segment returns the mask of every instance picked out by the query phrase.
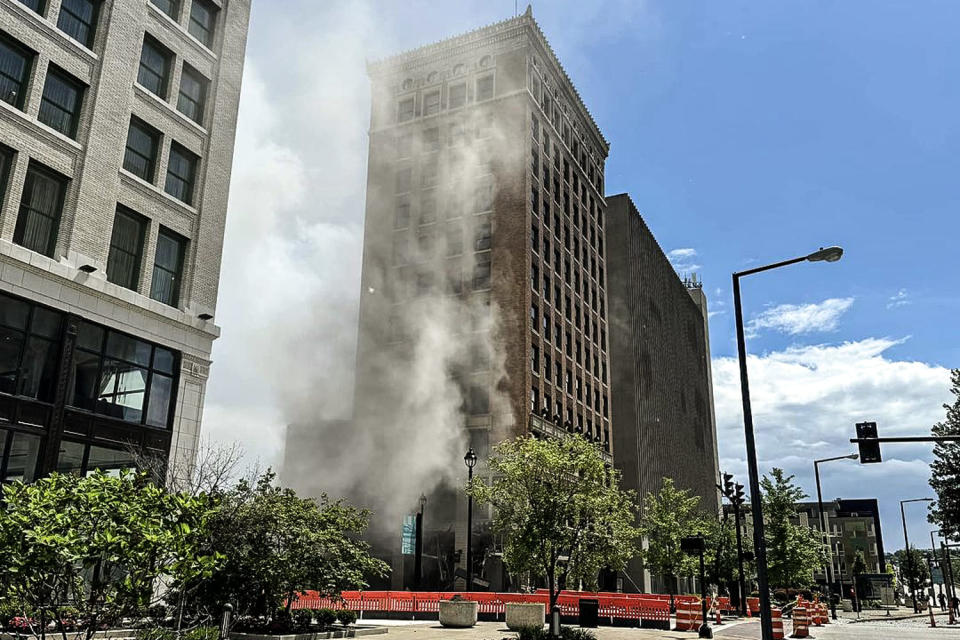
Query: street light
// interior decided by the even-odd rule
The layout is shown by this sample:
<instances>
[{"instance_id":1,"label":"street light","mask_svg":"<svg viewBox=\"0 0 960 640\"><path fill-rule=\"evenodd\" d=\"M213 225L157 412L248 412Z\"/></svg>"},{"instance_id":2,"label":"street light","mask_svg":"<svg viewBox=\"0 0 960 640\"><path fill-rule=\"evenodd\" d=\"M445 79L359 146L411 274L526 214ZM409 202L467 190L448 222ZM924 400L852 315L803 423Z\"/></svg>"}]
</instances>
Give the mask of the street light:
<instances>
[{"instance_id":1,"label":"street light","mask_svg":"<svg viewBox=\"0 0 960 640\"><path fill-rule=\"evenodd\" d=\"M423 492L419 499L420 509L416 516L415 560L414 575L415 590L419 590L422 585L422 566L423 544L423 522L424 510L427 499Z\"/></svg>"},{"instance_id":2,"label":"street light","mask_svg":"<svg viewBox=\"0 0 960 640\"><path fill-rule=\"evenodd\" d=\"M466 552L467 574L466 592L472 591L473 573L472 550L472 494L468 493L467 533L467 547ZM464 457L464 462L468 469L468 488L472 483L473 469L476 464L478 459L474 450L471 446Z\"/></svg>"},{"instance_id":3,"label":"street light","mask_svg":"<svg viewBox=\"0 0 960 640\"><path fill-rule=\"evenodd\" d=\"M773 640L773 633L767 572L761 496L747 371L746 352L739 281L741 277L805 261L814 262L822 261L835 262L843 256L843 250L839 247L820 248L821 249L808 255L732 274L739 360L747 458L752 509L754 516L754 542L760 605L762 640Z\"/></svg>"},{"instance_id":4,"label":"street light","mask_svg":"<svg viewBox=\"0 0 960 640\"><path fill-rule=\"evenodd\" d=\"M859 454L849 454L849 455L833 457L814 461L817 490L819 516L822 535L826 536L827 542L829 561L827 565L827 573L826 577L827 581L831 612L832 619L837 620L836 606L832 593L833 584L833 558L832 545L829 544L829 536L827 529L823 505L819 468L820 463L845 459L856 460L859 458Z\"/></svg>"},{"instance_id":5,"label":"street light","mask_svg":"<svg viewBox=\"0 0 960 640\"><path fill-rule=\"evenodd\" d=\"M916 571L913 566L913 560L910 551L904 508L904 503L923 502L933 502L933 498L919 498L915 499L901 500L900 504L905 544L906 561L910 568L910 584L914 613L919 613L916 597L916 588L914 579Z\"/></svg>"}]
</instances>

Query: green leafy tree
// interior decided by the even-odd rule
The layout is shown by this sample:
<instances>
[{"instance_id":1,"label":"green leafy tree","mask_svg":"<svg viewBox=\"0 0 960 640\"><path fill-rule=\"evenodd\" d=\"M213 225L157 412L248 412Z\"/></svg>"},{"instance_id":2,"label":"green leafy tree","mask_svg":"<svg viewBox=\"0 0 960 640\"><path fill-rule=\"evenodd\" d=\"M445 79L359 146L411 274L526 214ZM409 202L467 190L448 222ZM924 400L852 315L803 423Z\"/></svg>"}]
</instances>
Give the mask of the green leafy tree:
<instances>
[{"instance_id":1,"label":"green leafy tree","mask_svg":"<svg viewBox=\"0 0 960 640\"><path fill-rule=\"evenodd\" d=\"M185 587L170 599L188 602L194 614L218 612L223 602L235 602L238 615L270 615L285 603L288 610L300 591L315 590L329 596L338 596L342 590L366 587L368 577L387 575L389 566L370 556L368 544L358 538L367 529L370 513L339 500L331 500L325 495L318 499L300 497L292 490L274 485L275 474L269 471L252 483L243 479L223 494L219 508L211 520L210 547L226 560L209 578Z\"/></svg>"},{"instance_id":2,"label":"green leafy tree","mask_svg":"<svg viewBox=\"0 0 960 640\"><path fill-rule=\"evenodd\" d=\"M732 514L719 520L708 515L703 515L706 547L705 558L706 578L708 583L716 585L719 591L724 591L727 586L738 580L738 561L735 524ZM752 542L748 536L742 536L742 547L744 552L752 551ZM745 576L749 575L749 563L745 561L744 568Z\"/></svg>"},{"instance_id":3,"label":"green leafy tree","mask_svg":"<svg viewBox=\"0 0 960 640\"><path fill-rule=\"evenodd\" d=\"M900 571L901 580L905 594L912 592L914 588L921 590L926 580L930 578L929 569L926 556L918 549L910 548L909 556L904 549L895 551L895 559Z\"/></svg>"},{"instance_id":4,"label":"green leafy tree","mask_svg":"<svg viewBox=\"0 0 960 640\"><path fill-rule=\"evenodd\" d=\"M647 543L641 554L648 570L665 578L673 607L673 596L677 590L677 577L693 575L699 571L699 559L681 550L680 543L682 538L706 532L710 527L699 509L700 496L691 495L691 491L677 488L671 478L664 477L659 492L649 494L644 498L640 530Z\"/></svg>"},{"instance_id":5,"label":"green leafy tree","mask_svg":"<svg viewBox=\"0 0 960 640\"><path fill-rule=\"evenodd\" d=\"M947 535L955 539L960 538L960 441L951 443L937 443L934 448L934 459L930 466L931 475L929 483L937 495L937 501L931 505L929 521L936 524ZM933 426L932 435L941 437L946 436L960 436L960 369L953 369L951 373L951 392L955 397L953 404L943 404L947 418Z\"/></svg>"},{"instance_id":6,"label":"green leafy tree","mask_svg":"<svg viewBox=\"0 0 960 640\"><path fill-rule=\"evenodd\" d=\"M774 468L761 481L767 556L768 578L771 588L801 588L809 586L812 582L814 570L826 563L826 551L819 538L819 533L814 529L794 524L791 520L796 517L796 504L808 496L793 482L794 476L786 476L782 469Z\"/></svg>"},{"instance_id":7,"label":"green leafy tree","mask_svg":"<svg viewBox=\"0 0 960 640\"><path fill-rule=\"evenodd\" d=\"M511 572L545 577L550 591L550 605L554 605L563 585L581 581L592 589L596 587L598 574L602 568L621 569L636 552L638 532L634 525L636 510L635 498L632 492L620 490L619 474L605 465L598 448L580 436L541 440L526 436L497 445L489 462L491 482L477 477L467 491L479 502L492 504L495 508L493 530L504 539L504 562Z\"/></svg>"},{"instance_id":8,"label":"green leafy tree","mask_svg":"<svg viewBox=\"0 0 960 640\"><path fill-rule=\"evenodd\" d=\"M851 570L854 577L856 577L866 572L867 568L865 558L863 552L858 550L855 555Z\"/></svg>"},{"instance_id":9,"label":"green leafy tree","mask_svg":"<svg viewBox=\"0 0 960 640\"><path fill-rule=\"evenodd\" d=\"M89 477L55 474L28 485L18 481L3 487L3 504L0 508L0 596L36 618L33 634L44 638L48 622L56 622L65 640L68 617L83 622L79 636L89 639L99 627L117 625L124 617L137 616L155 600L158 582L174 585L209 575L219 559L214 555L200 553L212 508L206 497L170 493L150 482L146 476L124 472L115 477L98 472Z\"/></svg>"}]
</instances>

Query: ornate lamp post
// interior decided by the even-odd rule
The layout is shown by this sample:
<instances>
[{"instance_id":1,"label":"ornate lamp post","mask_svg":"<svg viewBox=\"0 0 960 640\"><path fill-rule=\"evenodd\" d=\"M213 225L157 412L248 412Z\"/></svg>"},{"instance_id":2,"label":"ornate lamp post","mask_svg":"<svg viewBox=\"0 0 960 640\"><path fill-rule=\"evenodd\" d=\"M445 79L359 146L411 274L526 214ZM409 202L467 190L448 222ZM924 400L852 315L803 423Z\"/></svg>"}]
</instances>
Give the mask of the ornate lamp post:
<instances>
[{"instance_id":1,"label":"ornate lamp post","mask_svg":"<svg viewBox=\"0 0 960 640\"><path fill-rule=\"evenodd\" d=\"M472 540L472 510L473 502L472 495L468 494L466 557L467 571L467 577L466 592L472 591L473 575ZM472 483L473 471L478 459L474 450L471 446L464 457L464 462L468 469L468 485Z\"/></svg>"}]
</instances>

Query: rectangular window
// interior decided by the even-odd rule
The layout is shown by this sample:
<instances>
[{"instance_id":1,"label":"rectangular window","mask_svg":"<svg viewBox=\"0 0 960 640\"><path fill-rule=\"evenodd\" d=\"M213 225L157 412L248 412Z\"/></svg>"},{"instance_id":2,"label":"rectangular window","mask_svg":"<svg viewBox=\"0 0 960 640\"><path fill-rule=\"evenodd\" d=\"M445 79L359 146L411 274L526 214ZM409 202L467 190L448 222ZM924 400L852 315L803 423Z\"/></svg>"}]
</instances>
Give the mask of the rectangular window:
<instances>
[{"instance_id":1,"label":"rectangular window","mask_svg":"<svg viewBox=\"0 0 960 640\"><path fill-rule=\"evenodd\" d=\"M63 0L58 19L58 28L65 33L88 48L92 48L96 33L96 26L99 10L100 0Z\"/></svg>"},{"instance_id":2,"label":"rectangular window","mask_svg":"<svg viewBox=\"0 0 960 640\"><path fill-rule=\"evenodd\" d=\"M199 159L196 155L174 142L171 146L168 165L168 171L165 184L165 191L174 197L188 204L193 204L194 186L197 166Z\"/></svg>"},{"instance_id":3,"label":"rectangular window","mask_svg":"<svg viewBox=\"0 0 960 640\"><path fill-rule=\"evenodd\" d=\"M180 89L179 91L177 109L193 121L202 124L209 81L197 71L188 65L184 64L182 72Z\"/></svg>"},{"instance_id":4,"label":"rectangular window","mask_svg":"<svg viewBox=\"0 0 960 640\"><path fill-rule=\"evenodd\" d=\"M44 0L18 0L23 4L31 9L37 13L43 15L45 8L45 4ZM0 446L2 446L2 436L0 436ZM2 449L0 449L0 458L2 458Z\"/></svg>"},{"instance_id":5,"label":"rectangular window","mask_svg":"<svg viewBox=\"0 0 960 640\"><path fill-rule=\"evenodd\" d=\"M155 176L156 160L160 134L142 121L134 117L130 121L123 165L124 169L146 181L152 183Z\"/></svg>"},{"instance_id":6,"label":"rectangular window","mask_svg":"<svg viewBox=\"0 0 960 640\"><path fill-rule=\"evenodd\" d=\"M494 79L492 75L488 75L476 80L476 100L481 101L490 99L493 97L494 83Z\"/></svg>"},{"instance_id":7,"label":"rectangular window","mask_svg":"<svg viewBox=\"0 0 960 640\"><path fill-rule=\"evenodd\" d=\"M477 262L474 267L473 282L473 289L477 290L490 289L491 264L489 260L489 254L484 254Z\"/></svg>"},{"instance_id":8,"label":"rectangular window","mask_svg":"<svg viewBox=\"0 0 960 640\"><path fill-rule=\"evenodd\" d=\"M490 249L491 245L491 224L488 222L478 224L475 239L474 251L484 251Z\"/></svg>"},{"instance_id":9,"label":"rectangular window","mask_svg":"<svg viewBox=\"0 0 960 640\"><path fill-rule=\"evenodd\" d=\"M152 4L158 8L164 13L171 17L174 21L178 21L179 17L179 0L150 0Z\"/></svg>"},{"instance_id":10,"label":"rectangular window","mask_svg":"<svg viewBox=\"0 0 960 640\"><path fill-rule=\"evenodd\" d=\"M139 66L137 82L142 86L161 98L166 99L167 88L172 57L172 53L151 37L148 36L144 38Z\"/></svg>"},{"instance_id":11,"label":"rectangular window","mask_svg":"<svg viewBox=\"0 0 960 640\"><path fill-rule=\"evenodd\" d=\"M55 249L65 189L67 179L36 163L31 162L26 175L14 237L14 242L36 252L52 257Z\"/></svg>"},{"instance_id":12,"label":"rectangular window","mask_svg":"<svg viewBox=\"0 0 960 640\"><path fill-rule=\"evenodd\" d=\"M532 372L539 375L539 347L533 345L531 351L531 364Z\"/></svg>"},{"instance_id":13,"label":"rectangular window","mask_svg":"<svg viewBox=\"0 0 960 640\"><path fill-rule=\"evenodd\" d=\"M35 54L18 43L0 36L0 99L22 110L26 94L26 85L33 59Z\"/></svg>"},{"instance_id":14,"label":"rectangular window","mask_svg":"<svg viewBox=\"0 0 960 640\"><path fill-rule=\"evenodd\" d=\"M398 111L398 122L405 122L413 119L415 114L414 98L410 97L399 102Z\"/></svg>"},{"instance_id":15,"label":"rectangular window","mask_svg":"<svg viewBox=\"0 0 960 640\"><path fill-rule=\"evenodd\" d=\"M451 224L447 226L446 235L446 247L448 256L455 256L460 255L463 251L463 234L462 229L457 225Z\"/></svg>"},{"instance_id":16,"label":"rectangular window","mask_svg":"<svg viewBox=\"0 0 960 640\"><path fill-rule=\"evenodd\" d=\"M466 103L466 85L462 83L460 84L454 85L449 88L449 108L452 109L458 108L462 106Z\"/></svg>"},{"instance_id":17,"label":"rectangular window","mask_svg":"<svg viewBox=\"0 0 960 640\"><path fill-rule=\"evenodd\" d=\"M426 94L425 93L424 100L423 114L426 116L438 114L440 110L440 91L434 91Z\"/></svg>"},{"instance_id":18,"label":"rectangular window","mask_svg":"<svg viewBox=\"0 0 960 640\"><path fill-rule=\"evenodd\" d=\"M80 82L51 64L48 68L38 116L38 120L65 135L75 139L82 102L84 87Z\"/></svg>"},{"instance_id":19,"label":"rectangular window","mask_svg":"<svg viewBox=\"0 0 960 640\"><path fill-rule=\"evenodd\" d=\"M207 47L212 47L214 38L217 9L209 0L193 0L191 8L190 18L188 28L189 33L195 37Z\"/></svg>"},{"instance_id":20,"label":"rectangular window","mask_svg":"<svg viewBox=\"0 0 960 640\"><path fill-rule=\"evenodd\" d=\"M2 201L6 191L10 169L12 165L14 154L13 150L1 144L0 145L0 203Z\"/></svg>"},{"instance_id":21,"label":"rectangular window","mask_svg":"<svg viewBox=\"0 0 960 640\"><path fill-rule=\"evenodd\" d=\"M118 207L115 216L108 257L107 268L107 278L110 282L131 290L138 290L143 244L146 226L146 220L141 216L123 207Z\"/></svg>"},{"instance_id":22,"label":"rectangular window","mask_svg":"<svg viewBox=\"0 0 960 640\"><path fill-rule=\"evenodd\" d=\"M552 372L552 367L551 356L548 354L544 354L544 376L547 381L551 380Z\"/></svg>"},{"instance_id":23,"label":"rectangular window","mask_svg":"<svg viewBox=\"0 0 960 640\"><path fill-rule=\"evenodd\" d=\"M395 214L395 229L403 229L409 227L410 217L410 202L405 198L400 198L397 203L397 206Z\"/></svg>"},{"instance_id":24,"label":"rectangular window","mask_svg":"<svg viewBox=\"0 0 960 640\"><path fill-rule=\"evenodd\" d=\"M435 151L439 150L441 146L440 139L440 132L438 127L433 127L423 131L423 147L425 151Z\"/></svg>"},{"instance_id":25,"label":"rectangular window","mask_svg":"<svg viewBox=\"0 0 960 640\"><path fill-rule=\"evenodd\" d=\"M412 180L412 168L407 167L397 170L395 178L396 193L404 193L410 191Z\"/></svg>"},{"instance_id":26,"label":"rectangular window","mask_svg":"<svg viewBox=\"0 0 960 640\"><path fill-rule=\"evenodd\" d=\"M180 288L186 244L186 239L162 227L158 235L150 298L171 306L176 306L179 302Z\"/></svg>"},{"instance_id":27,"label":"rectangular window","mask_svg":"<svg viewBox=\"0 0 960 640\"><path fill-rule=\"evenodd\" d=\"M533 291L537 291L539 286L539 270L536 265L532 265L531 270L531 287Z\"/></svg>"},{"instance_id":28,"label":"rectangular window","mask_svg":"<svg viewBox=\"0 0 960 640\"><path fill-rule=\"evenodd\" d=\"M536 413L539 403L539 391L535 386L531 390L531 413Z\"/></svg>"},{"instance_id":29,"label":"rectangular window","mask_svg":"<svg viewBox=\"0 0 960 640\"><path fill-rule=\"evenodd\" d=\"M407 158L412 155L413 141L413 133L408 131L399 135L396 140L397 159Z\"/></svg>"}]
</instances>

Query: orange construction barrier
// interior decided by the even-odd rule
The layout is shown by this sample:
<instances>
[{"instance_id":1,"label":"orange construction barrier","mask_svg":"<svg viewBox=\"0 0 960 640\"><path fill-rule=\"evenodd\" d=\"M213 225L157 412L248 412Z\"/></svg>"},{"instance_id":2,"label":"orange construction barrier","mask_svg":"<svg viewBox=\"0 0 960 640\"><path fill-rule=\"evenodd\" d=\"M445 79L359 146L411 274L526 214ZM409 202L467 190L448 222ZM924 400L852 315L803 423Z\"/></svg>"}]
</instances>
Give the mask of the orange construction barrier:
<instances>
[{"instance_id":1,"label":"orange construction barrier","mask_svg":"<svg viewBox=\"0 0 960 640\"><path fill-rule=\"evenodd\" d=\"M773 636L774 640L784 640L784 630L782 618L782 613L780 609L773 606L771 609Z\"/></svg>"},{"instance_id":2,"label":"orange construction barrier","mask_svg":"<svg viewBox=\"0 0 960 640\"><path fill-rule=\"evenodd\" d=\"M792 638L805 638L809 637L809 626L810 620L805 606L798 604L793 610L793 631Z\"/></svg>"},{"instance_id":3,"label":"orange construction barrier","mask_svg":"<svg viewBox=\"0 0 960 640\"><path fill-rule=\"evenodd\" d=\"M748 612L749 612L753 615L759 615L760 607L760 601L759 597L747 597Z\"/></svg>"},{"instance_id":4,"label":"orange construction barrier","mask_svg":"<svg viewBox=\"0 0 960 640\"><path fill-rule=\"evenodd\" d=\"M679 631L689 631L695 629L695 615L696 605L685 600L676 602L676 625L674 630Z\"/></svg>"}]
</instances>

